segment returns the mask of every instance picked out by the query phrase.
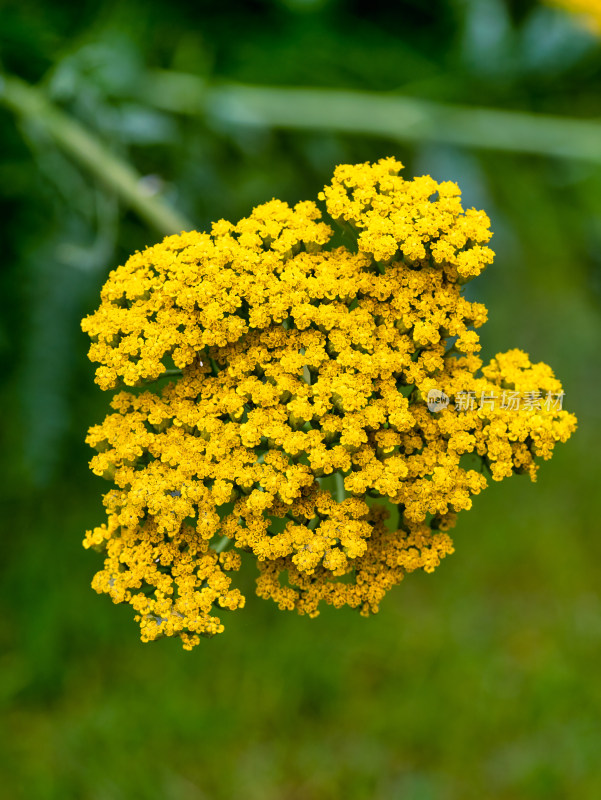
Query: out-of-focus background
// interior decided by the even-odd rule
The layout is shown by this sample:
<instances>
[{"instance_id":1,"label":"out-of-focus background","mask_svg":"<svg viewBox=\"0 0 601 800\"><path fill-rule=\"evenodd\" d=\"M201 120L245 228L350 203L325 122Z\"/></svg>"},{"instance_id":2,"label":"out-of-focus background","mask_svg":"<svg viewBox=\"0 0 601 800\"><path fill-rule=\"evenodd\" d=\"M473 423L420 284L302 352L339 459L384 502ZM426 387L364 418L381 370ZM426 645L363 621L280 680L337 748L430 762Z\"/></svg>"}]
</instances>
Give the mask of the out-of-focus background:
<instances>
[{"instance_id":1,"label":"out-of-focus background","mask_svg":"<svg viewBox=\"0 0 601 800\"><path fill-rule=\"evenodd\" d=\"M531 0L402 0L263 0L189 3L178 0L58 3L40 0L0 4L1 403L0 688L3 740L0 750L0 795L8 800L356 800L439 800L601 797L601 543L599 539L601 283L601 43L594 20ZM102 559L80 547L85 529L101 522L103 482L89 473L85 431L105 415L109 399L95 387L79 319L94 309L107 272L133 252L184 226L203 229L220 216L235 220L274 195L291 202L314 197L338 163L373 160L391 154L403 160L407 174L459 181L466 206L483 208L491 215L497 261L470 288L471 296L488 304L491 319L481 332L486 357L516 346L551 364L566 387L565 406L579 415L579 431L541 470L536 485L520 476L490 487L458 521L455 553L433 575L413 574L384 601L379 616L366 620L349 611L325 610L316 621L288 614L253 596L251 572L241 578L249 596L245 610L224 615L227 631L186 654L175 640L142 645L128 607L114 606L88 586Z\"/></svg>"}]
</instances>

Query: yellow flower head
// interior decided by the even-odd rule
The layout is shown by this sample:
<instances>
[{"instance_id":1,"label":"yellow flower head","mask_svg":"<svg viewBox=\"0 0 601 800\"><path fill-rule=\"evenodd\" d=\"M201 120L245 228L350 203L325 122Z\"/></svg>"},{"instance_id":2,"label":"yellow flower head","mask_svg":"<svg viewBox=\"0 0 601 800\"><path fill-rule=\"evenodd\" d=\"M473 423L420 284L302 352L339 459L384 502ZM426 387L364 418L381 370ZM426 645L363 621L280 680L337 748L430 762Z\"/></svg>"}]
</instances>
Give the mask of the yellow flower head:
<instances>
[{"instance_id":1,"label":"yellow flower head","mask_svg":"<svg viewBox=\"0 0 601 800\"><path fill-rule=\"evenodd\" d=\"M94 577L94 588L134 607L144 640L178 634L187 649L224 628L215 610L242 608L245 598L230 583L243 551L254 556L259 570L257 593L284 608L316 616L321 602L356 608L364 615L377 611L383 595L413 569L432 571L453 548L449 534L458 513L488 484L484 472L497 481L514 472L536 473L535 457L550 458L555 443L569 438L576 419L561 408L562 388L547 365L531 363L521 350L499 355L483 369L475 329L486 321L486 307L463 298L460 287L491 262L489 219L483 212L462 209L458 186L424 177L408 181L400 176L402 165L391 157L372 164L340 165L315 203L266 202L236 224L220 220L209 233L182 233L131 257L107 278L99 309L81 324L93 340L89 358L99 363L96 380L103 389L122 389L112 398L113 413L90 430L87 441L98 451L90 463L94 472L115 482L105 497L107 523L87 533L85 545L105 553L104 569ZM433 411L426 402L433 392L448 405Z\"/></svg>"}]
</instances>

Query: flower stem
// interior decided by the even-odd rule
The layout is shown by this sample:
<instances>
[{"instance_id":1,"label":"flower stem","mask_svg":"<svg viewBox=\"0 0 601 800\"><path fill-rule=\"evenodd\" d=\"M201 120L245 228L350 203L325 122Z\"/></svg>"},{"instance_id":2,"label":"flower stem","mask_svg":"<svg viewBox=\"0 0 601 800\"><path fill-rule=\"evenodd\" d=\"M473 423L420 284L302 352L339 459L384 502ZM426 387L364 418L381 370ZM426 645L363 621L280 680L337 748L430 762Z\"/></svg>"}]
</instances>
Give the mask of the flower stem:
<instances>
[{"instance_id":1,"label":"flower stem","mask_svg":"<svg viewBox=\"0 0 601 800\"><path fill-rule=\"evenodd\" d=\"M115 155L106 145L80 123L54 105L40 90L13 76L1 75L0 80L0 102L17 114L24 121L33 124L49 136L69 155L113 191L148 224L162 234L167 235L193 229L193 224L159 197L149 195L144 191L140 175L135 169Z\"/></svg>"},{"instance_id":2,"label":"flower stem","mask_svg":"<svg viewBox=\"0 0 601 800\"><path fill-rule=\"evenodd\" d=\"M344 502L345 496L344 477L340 472L336 472L335 476L336 486L336 498L338 503Z\"/></svg>"},{"instance_id":3,"label":"flower stem","mask_svg":"<svg viewBox=\"0 0 601 800\"><path fill-rule=\"evenodd\" d=\"M220 540L210 547L215 551L215 552L219 554L224 551L227 546L231 541L230 537L223 535Z\"/></svg>"}]
</instances>

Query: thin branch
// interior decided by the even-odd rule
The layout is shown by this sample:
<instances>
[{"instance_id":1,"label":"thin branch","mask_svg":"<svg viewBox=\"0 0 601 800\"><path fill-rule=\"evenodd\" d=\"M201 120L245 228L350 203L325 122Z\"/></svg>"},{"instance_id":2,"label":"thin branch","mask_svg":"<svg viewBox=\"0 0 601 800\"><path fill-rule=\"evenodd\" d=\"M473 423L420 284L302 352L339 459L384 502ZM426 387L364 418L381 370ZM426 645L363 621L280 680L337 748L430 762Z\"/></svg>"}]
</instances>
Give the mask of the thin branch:
<instances>
[{"instance_id":1,"label":"thin branch","mask_svg":"<svg viewBox=\"0 0 601 800\"><path fill-rule=\"evenodd\" d=\"M95 135L48 100L42 91L13 76L0 76L0 101L24 120L31 121L48 135L69 155L113 191L147 223L161 233L167 235L193 229L192 223L157 196L149 196L143 189L138 172L118 157Z\"/></svg>"}]
</instances>

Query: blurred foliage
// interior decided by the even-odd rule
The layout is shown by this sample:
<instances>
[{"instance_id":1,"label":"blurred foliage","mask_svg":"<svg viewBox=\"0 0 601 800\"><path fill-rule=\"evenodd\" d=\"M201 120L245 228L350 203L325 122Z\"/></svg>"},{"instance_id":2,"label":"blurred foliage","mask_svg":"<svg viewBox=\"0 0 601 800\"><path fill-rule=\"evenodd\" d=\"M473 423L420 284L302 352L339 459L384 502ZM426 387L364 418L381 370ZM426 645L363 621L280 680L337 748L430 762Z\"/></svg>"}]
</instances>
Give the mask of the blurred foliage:
<instances>
[{"instance_id":1,"label":"blurred foliage","mask_svg":"<svg viewBox=\"0 0 601 800\"><path fill-rule=\"evenodd\" d=\"M172 111L161 89L164 73L195 76L194 86L254 85L362 90L449 103L591 119L601 116L601 44L578 18L528 0L405 0L394 5L378 0L252 0L248 2L80 2L75 5L7 0L0 5L1 70L29 82L139 175L139 192L177 210L201 229L220 216L235 219L274 196L293 202L316 194L336 164L396 155L414 173L459 181L467 206L484 207L491 216L497 261L469 290L489 307L490 320L481 333L486 357L515 345L552 364L566 388L566 404L580 419L580 432L543 468L536 486L515 478L478 499L456 529L457 553L432 576L411 575L371 621L330 609L314 622L286 614L252 597L252 574L246 573L248 608L227 620L226 632L189 656L169 642L140 645L126 609L112 607L88 587L99 560L79 546L84 529L100 522L102 483L87 473L86 428L105 414L108 400L95 388L78 320L95 307L108 270L160 236L118 194L71 156L35 116L18 115L0 102L0 204L4 252L0 271L3 537L1 542L0 693L7 743L0 753L2 795L12 798L109 800L210 798L313 799L595 798L600 797L601 693L597 677L601 634L601 547L596 538L600 421L601 163L458 147L432 141L405 143L348 131L288 130L230 122L191 103L189 114Z\"/></svg>"}]
</instances>

